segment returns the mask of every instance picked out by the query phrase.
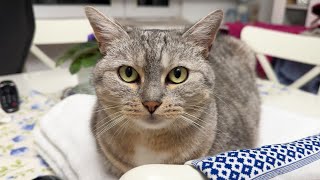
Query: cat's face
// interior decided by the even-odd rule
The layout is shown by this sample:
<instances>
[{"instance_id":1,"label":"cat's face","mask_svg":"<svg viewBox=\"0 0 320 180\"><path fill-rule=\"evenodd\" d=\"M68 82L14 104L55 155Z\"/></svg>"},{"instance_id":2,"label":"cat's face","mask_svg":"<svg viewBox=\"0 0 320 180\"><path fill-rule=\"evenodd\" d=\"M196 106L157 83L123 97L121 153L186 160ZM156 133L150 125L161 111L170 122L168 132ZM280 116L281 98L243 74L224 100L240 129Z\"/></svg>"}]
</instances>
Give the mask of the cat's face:
<instances>
[{"instance_id":1,"label":"cat's face","mask_svg":"<svg viewBox=\"0 0 320 180\"><path fill-rule=\"evenodd\" d=\"M97 64L94 70L94 82L98 99L102 107L98 109L104 109L114 122L121 121L135 125L135 127L145 129L178 128L184 126L188 126L193 123L199 121L199 114L203 113L211 99L211 95L214 84L214 74L206 58L211 44L221 20L221 12L211 15L212 25L204 24L204 28L198 27L199 23L192 27L187 32L177 31L149 30L131 29L126 31L116 23L102 16L93 9L87 8L87 15L95 32L96 37L100 44L100 51L105 55Z\"/></svg>"}]
</instances>

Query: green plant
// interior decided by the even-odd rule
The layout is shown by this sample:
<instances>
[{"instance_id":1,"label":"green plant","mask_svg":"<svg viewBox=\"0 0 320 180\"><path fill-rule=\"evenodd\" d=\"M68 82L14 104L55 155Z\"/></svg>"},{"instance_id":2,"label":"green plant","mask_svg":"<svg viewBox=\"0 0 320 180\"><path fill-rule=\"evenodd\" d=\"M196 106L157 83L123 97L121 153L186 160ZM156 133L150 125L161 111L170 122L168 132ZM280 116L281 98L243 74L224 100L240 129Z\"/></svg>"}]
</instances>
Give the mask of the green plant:
<instances>
[{"instance_id":1,"label":"green plant","mask_svg":"<svg viewBox=\"0 0 320 180\"><path fill-rule=\"evenodd\" d=\"M98 43L95 41L89 41L84 43L78 44L74 46L69 49L60 57L58 59L55 66L59 66L63 64L68 61L72 61L70 65L69 70L71 74L74 74L80 71L81 68L86 68L94 66L97 62L98 60L102 58L102 56L100 52L98 47Z\"/></svg>"}]
</instances>

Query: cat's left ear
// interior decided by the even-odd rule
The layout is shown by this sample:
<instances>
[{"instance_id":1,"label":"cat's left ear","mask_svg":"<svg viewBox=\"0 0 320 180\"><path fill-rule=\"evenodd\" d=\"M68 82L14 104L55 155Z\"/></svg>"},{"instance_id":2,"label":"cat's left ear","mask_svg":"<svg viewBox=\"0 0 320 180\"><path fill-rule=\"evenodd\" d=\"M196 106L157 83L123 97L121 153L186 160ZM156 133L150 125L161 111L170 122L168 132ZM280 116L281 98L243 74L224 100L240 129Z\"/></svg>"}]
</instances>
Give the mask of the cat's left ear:
<instances>
[{"instance_id":1,"label":"cat's left ear","mask_svg":"<svg viewBox=\"0 0 320 180\"><path fill-rule=\"evenodd\" d=\"M195 24L185 32L184 32L182 36L187 39L187 40L195 43L205 49L204 50L205 56L207 56L221 24L223 17L223 12L222 10L218 10L216 11L210 13L210 14L203 18Z\"/></svg>"}]
</instances>

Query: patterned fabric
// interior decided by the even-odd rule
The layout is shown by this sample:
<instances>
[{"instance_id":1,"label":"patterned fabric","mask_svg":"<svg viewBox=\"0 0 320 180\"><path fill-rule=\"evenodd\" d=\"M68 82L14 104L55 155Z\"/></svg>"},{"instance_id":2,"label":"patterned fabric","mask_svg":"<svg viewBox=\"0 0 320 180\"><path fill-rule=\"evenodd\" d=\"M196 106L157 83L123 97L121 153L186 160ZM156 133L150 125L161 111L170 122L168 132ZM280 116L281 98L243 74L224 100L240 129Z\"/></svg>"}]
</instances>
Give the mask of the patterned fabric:
<instances>
[{"instance_id":1,"label":"patterned fabric","mask_svg":"<svg viewBox=\"0 0 320 180\"><path fill-rule=\"evenodd\" d=\"M38 156L34 148L34 144L33 140L32 131L37 120L45 114L57 101L55 97L51 97L49 98L33 90L28 96L21 97L20 110L15 113L7 114L0 110L0 119L9 117L10 121L9 123L0 124L0 179L8 180L19 179L23 180L32 179L40 175L52 174L46 163Z\"/></svg>"},{"instance_id":2,"label":"patterned fabric","mask_svg":"<svg viewBox=\"0 0 320 180\"><path fill-rule=\"evenodd\" d=\"M287 173L316 161L320 160L320 134L318 135L312 136L296 141L290 143L262 146L261 148L241 150L231 151L219 154L217 156L204 158L192 161L192 165L204 173L209 179L225 180L245 180L249 179L260 180L268 179Z\"/></svg>"}]
</instances>

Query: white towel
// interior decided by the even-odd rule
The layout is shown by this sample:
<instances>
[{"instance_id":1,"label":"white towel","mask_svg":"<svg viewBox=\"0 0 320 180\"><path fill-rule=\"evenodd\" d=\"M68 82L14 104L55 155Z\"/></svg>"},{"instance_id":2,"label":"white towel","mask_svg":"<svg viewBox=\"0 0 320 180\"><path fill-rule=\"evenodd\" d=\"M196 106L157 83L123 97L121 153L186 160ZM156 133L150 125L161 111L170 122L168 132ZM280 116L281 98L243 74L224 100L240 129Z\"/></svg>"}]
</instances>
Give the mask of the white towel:
<instances>
[{"instance_id":1,"label":"white towel","mask_svg":"<svg viewBox=\"0 0 320 180\"><path fill-rule=\"evenodd\" d=\"M87 95L73 95L60 102L49 111L39 122L39 126L35 128L34 133L36 143L38 152L47 162L56 174L66 180L86 180L90 179L99 180L110 180L115 178L107 174L103 168L102 159L101 155L97 152L95 140L90 130L90 122L91 116L96 99L95 96ZM262 105L262 113L260 131L259 145L289 142L301 138L318 133L320 132L320 117L308 117L298 114L285 111L269 105ZM157 172L164 172L168 175L175 173L164 168L164 170L159 169ZM151 177L155 177L156 171L154 172L144 172L145 176Z\"/></svg>"},{"instance_id":2,"label":"white towel","mask_svg":"<svg viewBox=\"0 0 320 180\"><path fill-rule=\"evenodd\" d=\"M73 95L60 102L55 106L39 121L38 126L34 130L34 135L37 149L39 153L49 165L57 175L65 180L86 180L90 179L99 180L111 180L116 178L106 173L104 169L103 170L102 158L97 151L95 140L90 130L90 119L96 99L94 96L86 95Z\"/></svg>"}]
</instances>

